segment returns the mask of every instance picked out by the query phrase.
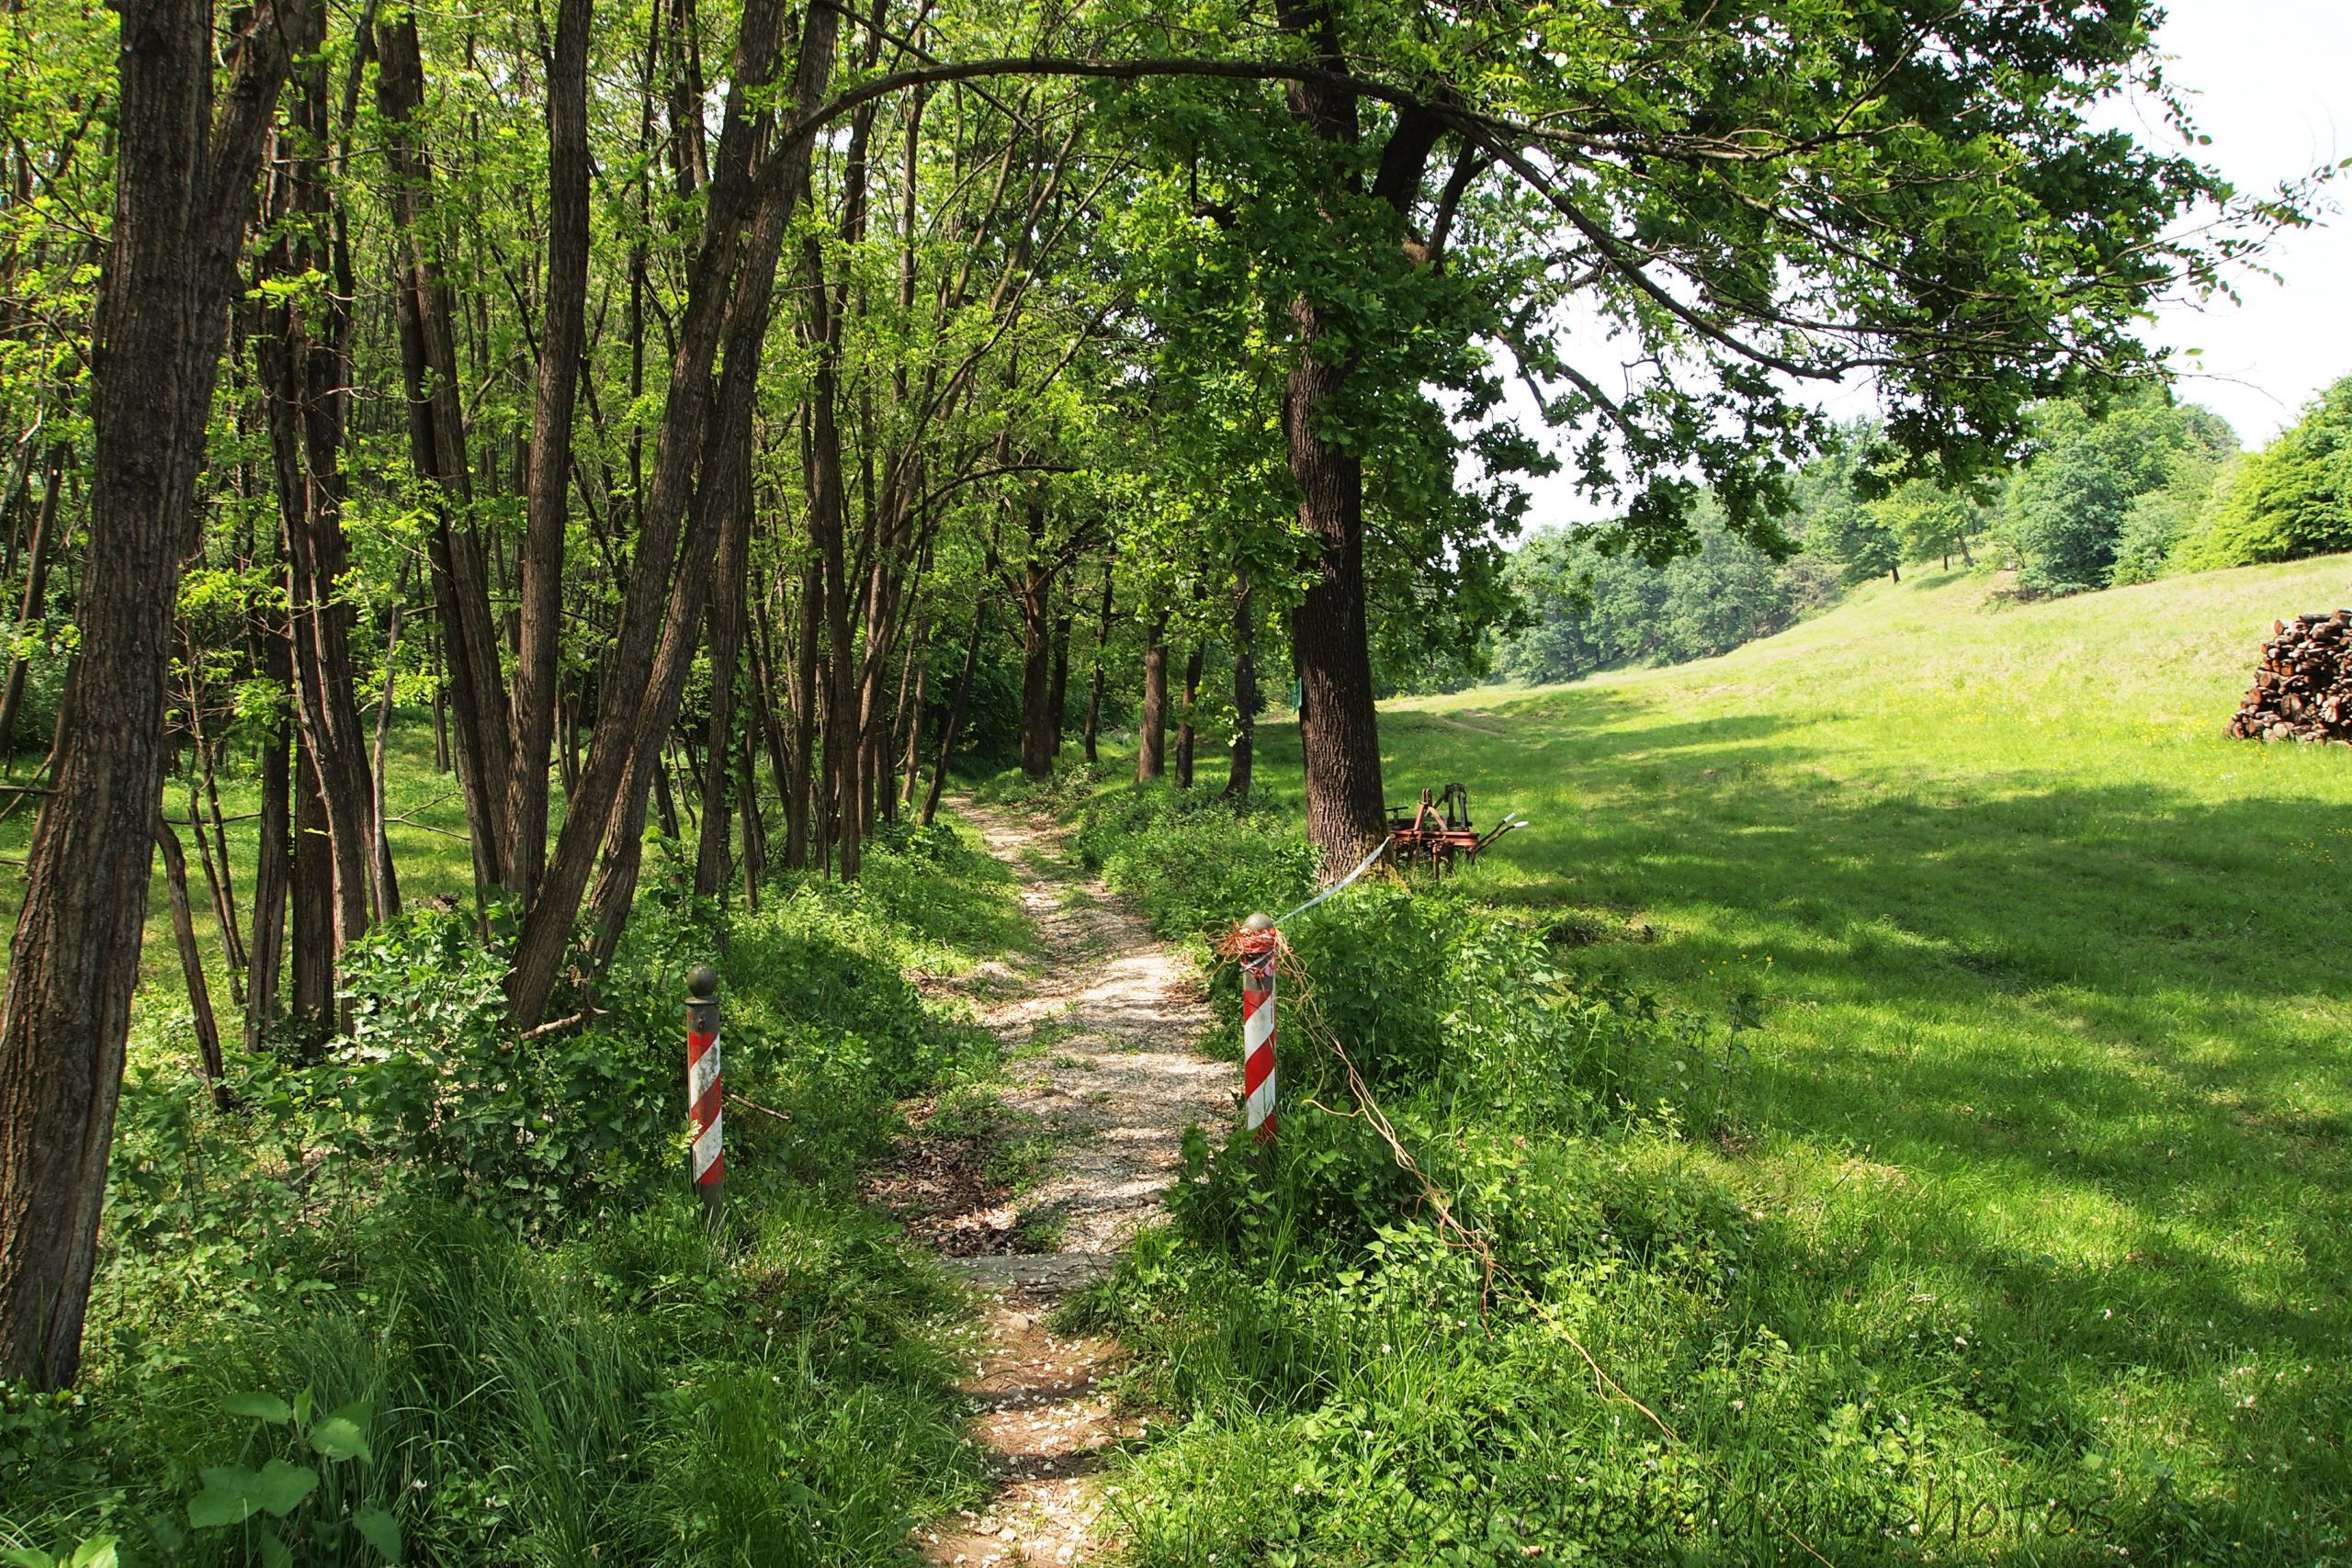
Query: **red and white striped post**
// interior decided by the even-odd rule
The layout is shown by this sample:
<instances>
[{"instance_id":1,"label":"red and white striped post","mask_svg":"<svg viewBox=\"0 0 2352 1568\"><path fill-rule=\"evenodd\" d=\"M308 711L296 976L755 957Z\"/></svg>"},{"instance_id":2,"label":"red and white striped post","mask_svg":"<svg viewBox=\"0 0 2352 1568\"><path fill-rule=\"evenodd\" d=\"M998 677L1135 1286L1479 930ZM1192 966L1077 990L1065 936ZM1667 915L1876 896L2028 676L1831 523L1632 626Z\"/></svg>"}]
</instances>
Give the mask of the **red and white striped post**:
<instances>
[{"instance_id":1,"label":"red and white striped post","mask_svg":"<svg viewBox=\"0 0 2352 1568\"><path fill-rule=\"evenodd\" d=\"M1279 940L1271 919L1261 913L1252 915L1245 924L1240 962L1243 993L1245 1125L1259 1144L1271 1145L1276 1135L1275 974Z\"/></svg>"},{"instance_id":2,"label":"red and white striped post","mask_svg":"<svg viewBox=\"0 0 2352 1568\"><path fill-rule=\"evenodd\" d=\"M687 976L687 1097L694 1134L690 1155L690 1179L701 1197L707 1217L716 1220L722 1207L724 1173L722 1113L719 978L714 967L705 964L696 966Z\"/></svg>"}]
</instances>

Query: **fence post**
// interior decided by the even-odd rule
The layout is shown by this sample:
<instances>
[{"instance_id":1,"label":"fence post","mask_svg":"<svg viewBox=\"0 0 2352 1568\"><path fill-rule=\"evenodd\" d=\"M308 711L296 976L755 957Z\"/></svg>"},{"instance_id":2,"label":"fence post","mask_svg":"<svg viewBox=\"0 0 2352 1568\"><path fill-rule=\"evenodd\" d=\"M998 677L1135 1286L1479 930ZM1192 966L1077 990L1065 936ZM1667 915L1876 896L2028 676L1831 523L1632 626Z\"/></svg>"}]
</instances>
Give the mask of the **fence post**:
<instances>
[{"instance_id":1,"label":"fence post","mask_svg":"<svg viewBox=\"0 0 2352 1568\"><path fill-rule=\"evenodd\" d=\"M1259 1144L1271 1145L1276 1134L1275 1020L1275 979L1278 942L1272 919L1262 913L1254 914L1244 923L1244 949L1240 961L1243 992L1245 1124Z\"/></svg>"},{"instance_id":2,"label":"fence post","mask_svg":"<svg viewBox=\"0 0 2352 1568\"><path fill-rule=\"evenodd\" d=\"M700 1195L707 1218L716 1223L722 1210L724 1173L722 1130L719 977L713 966L699 964L687 976L687 1100L695 1134L690 1155L690 1178Z\"/></svg>"}]
</instances>

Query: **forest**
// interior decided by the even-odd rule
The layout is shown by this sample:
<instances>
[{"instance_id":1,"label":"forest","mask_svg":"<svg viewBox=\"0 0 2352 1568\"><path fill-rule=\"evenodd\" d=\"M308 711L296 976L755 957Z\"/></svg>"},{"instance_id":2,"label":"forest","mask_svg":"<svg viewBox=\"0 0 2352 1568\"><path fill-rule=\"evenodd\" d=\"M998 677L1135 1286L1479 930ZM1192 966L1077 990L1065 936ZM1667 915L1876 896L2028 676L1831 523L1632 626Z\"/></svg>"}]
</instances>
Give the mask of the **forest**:
<instances>
[{"instance_id":1,"label":"forest","mask_svg":"<svg viewBox=\"0 0 2352 1568\"><path fill-rule=\"evenodd\" d=\"M1027 1040L990 1023L989 976L1036 947L1037 868L1006 849L1006 811L1068 828L1071 853L1213 970L1216 923L1337 879L1387 839L1391 694L1725 653L1928 558L2008 572L2027 602L2346 547L2343 383L2262 452L2165 388L2145 311L2232 288L2275 234L2322 214L2326 175L2248 193L2208 167L2141 0L2027 10L1991 0L1438 6L1369 0L938 7L910 0L577 0L470 8L427 0L24 0L0 19L0 573L9 632L0 708L0 878L14 925L0 1015L0 1548L11 1562L892 1562L929 1520L989 1495L942 1337L961 1309L874 1192L913 1138L968 1143L1006 1191L1051 1168L989 1103ZM1330 986L1409 940L1540 973L1504 1000L1329 1010L1377 1057L1363 1093L1417 1087L1425 1035L1460 1025L1519 1073L1698 1037L1611 982L1562 1002L1544 935L1483 913L1441 942L1386 889L1382 929L1298 939ZM1331 1217L1334 1270L1422 1201L1303 1142L1270 1174L1239 1135L1206 1153L1179 1223L1237 1237ZM708 961L726 981L734 1232L687 1213L678 1086L685 974ZM1617 1078L1514 1103L1553 1132L1650 1114ZM1149 1345L1142 1273L1066 1316ZM1545 532L1526 485L1559 472L1613 521ZM1467 1526L1397 1525L1330 1560L1451 1550ZM1866 379L1880 412L1839 426L1817 392ZM1540 1323L1545 1248L1580 1241L1512 1234ZM1274 1363L1253 1398L1292 1400L1319 1374ZM1144 1528L1161 1562L1215 1551ZM1189 1398L1181 1357L1143 1398ZM1740 1527L1787 1546L1773 1504ZM1451 1274L1422 1307L1466 1311Z\"/></svg>"}]
</instances>

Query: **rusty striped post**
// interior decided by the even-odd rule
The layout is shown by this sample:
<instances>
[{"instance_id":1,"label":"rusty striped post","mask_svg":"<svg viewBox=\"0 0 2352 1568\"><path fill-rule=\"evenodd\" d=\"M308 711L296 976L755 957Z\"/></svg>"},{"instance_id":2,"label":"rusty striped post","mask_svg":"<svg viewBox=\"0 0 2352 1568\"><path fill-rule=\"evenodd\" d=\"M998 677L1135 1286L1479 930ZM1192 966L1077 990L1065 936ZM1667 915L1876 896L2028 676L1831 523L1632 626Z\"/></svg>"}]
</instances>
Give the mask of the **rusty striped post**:
<instances>
[{"instance_id":1,"label":"rusty striped post","mask_svg":"<svg viewBox=\"0 0 2352 1568\"><path fill-rule=\"evenodd\" d=\"M707 1218L716 1222L722 1209L724 1175L721 1067L719 978L713 966L697 965L687 976L687 1097L694 1134L690 1154L690 1178L701 1198Z\"/></svg>"},{"instance_id":2,"label":"rusty striped post","mask_svg":"<svg viewBox=\"0 0 2352 1568\"><path fill-rule=\"evenodd\" d=\"M1271 919L1261 913L1251 916L1244 926L1244 950L1240 960L1243 995L1244 1072L1245 1088L1244 1122L1258 1144L1272 1145L1276 1134L1275 1021L1275 973L1279 941Z\"/></svg>"}]
</instances>

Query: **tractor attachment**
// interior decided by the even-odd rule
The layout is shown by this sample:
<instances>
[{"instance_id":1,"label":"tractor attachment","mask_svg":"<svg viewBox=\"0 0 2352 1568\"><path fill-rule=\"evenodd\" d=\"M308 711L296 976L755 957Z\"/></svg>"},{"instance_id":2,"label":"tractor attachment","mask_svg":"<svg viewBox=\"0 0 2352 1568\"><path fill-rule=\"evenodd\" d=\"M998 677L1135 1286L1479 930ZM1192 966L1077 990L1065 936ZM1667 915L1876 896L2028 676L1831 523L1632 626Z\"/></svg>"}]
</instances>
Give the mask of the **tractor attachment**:
<instances>
[{"instance_id":1,"label":"tractor attachment","mask_svg":"<svg viewBox=\"0 0 2352 1568\"><path fill-rule=\"evenodd\" d=\"M1529 825L1524 818L1509 815L1490 831L1481 834L1474 826L1468 792L1461 783L1451 783L1440 792L1422 790L1418 807L1407 808L1389 807L1390 839L1394 859L1402 865L1419 863L1437 870L1474 860L1484 849L1512 829Z\"/></svg>"}]
</instances>

